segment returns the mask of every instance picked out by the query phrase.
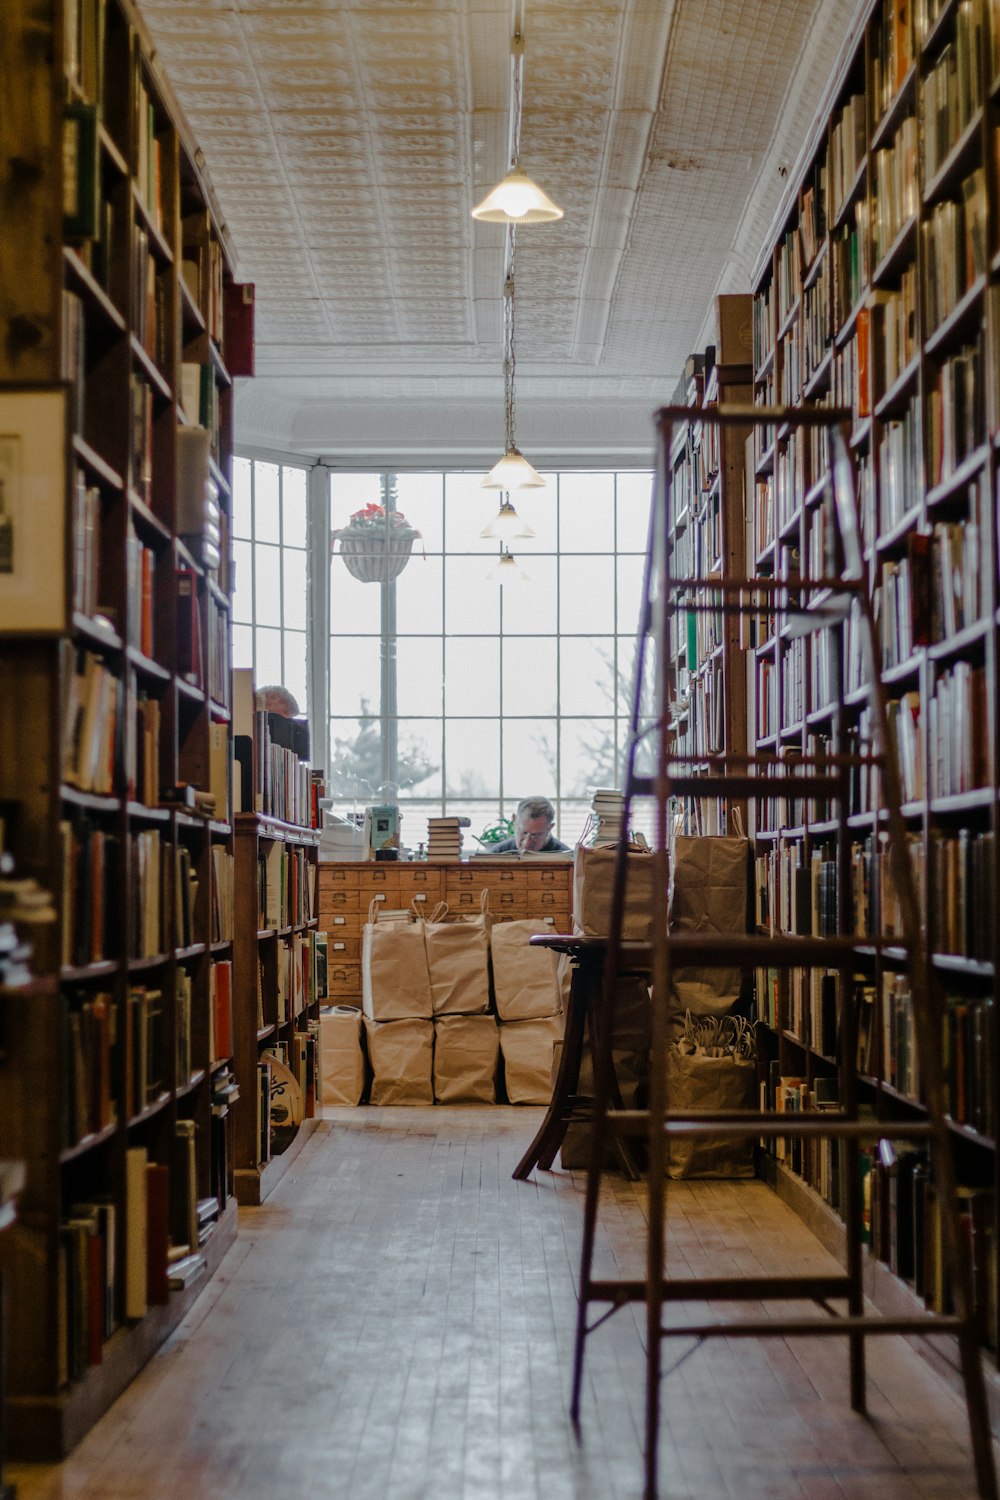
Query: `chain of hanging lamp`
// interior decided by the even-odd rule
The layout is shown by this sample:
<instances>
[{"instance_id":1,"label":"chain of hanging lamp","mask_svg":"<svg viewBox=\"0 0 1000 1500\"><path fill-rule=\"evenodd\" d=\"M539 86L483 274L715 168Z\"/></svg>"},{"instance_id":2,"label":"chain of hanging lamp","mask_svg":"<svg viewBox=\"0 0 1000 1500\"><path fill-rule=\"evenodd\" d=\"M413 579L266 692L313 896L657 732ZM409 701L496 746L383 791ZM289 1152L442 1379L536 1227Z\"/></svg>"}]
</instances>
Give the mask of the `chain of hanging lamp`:
<instances>
[{"instance_id":1,"label":"chain of hanging lamp","mask_svg":"<svg viewBox=\"0 0 1000 1500\"><path fill-rule=\"evenodd\" d=\"M503 360L505 439L505 450L510 452L515 446L516 406L515 282L515 225L508 226L506 261L506 273L503 291Z\"/></svg>"}]
</instances>

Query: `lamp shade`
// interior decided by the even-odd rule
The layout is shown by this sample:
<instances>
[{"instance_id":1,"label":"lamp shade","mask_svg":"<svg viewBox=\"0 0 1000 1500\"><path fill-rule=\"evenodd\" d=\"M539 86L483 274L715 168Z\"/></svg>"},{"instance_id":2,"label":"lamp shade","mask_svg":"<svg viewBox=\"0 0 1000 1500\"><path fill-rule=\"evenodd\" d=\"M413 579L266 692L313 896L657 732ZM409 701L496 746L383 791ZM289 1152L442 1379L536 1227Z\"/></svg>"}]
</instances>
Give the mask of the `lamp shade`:
<instances>
[{"instance_id":1,"label":"lamp shade","mask_svg":"<svg viewBox=\"0 0 1000 1500\"><path fill-rule=\"evenodd\" d=\"M563 218L563 212L526 173L517 163L482 201L471 210L472 217L478 221L498 223L525 224L552 222Z\"/></svg>"},{"instance_id":2,"label":"lamp shade","mask_svg":"<svg viewBox=\"0 0 1000 1500\"><path fill-rule=\"evenodd\" d=\"M497 489L509 492L529 488L546 487L546 482L538 472L516 447L510 447L481 482L481 487Z\"/></svg>"},{"instance_id":3,"label":"lamp shade","mask_svg":"<svg viewBox=\"0 0 1000 1500\"><path fill-rule=\"evenodd\" d=\"M480 537L485 539L494 538L504 541L530 539L535 536L533 529L519 517L514 507L508 500L504 500L495 519L480 531Z\"/></svg>"},{"instance_id":4,"label":"lamp shade","mask_svg":"<svg viewBox=\"0 0 1000 1500\"><path fill-rule=\"evenodd\" d=\"M513 556L507 549L503 548L497 563L486 575L486 581L498 583L503 587L514 583L523 584L528 582L528 576L518 564Z\"/></svg>"}]
</instances>

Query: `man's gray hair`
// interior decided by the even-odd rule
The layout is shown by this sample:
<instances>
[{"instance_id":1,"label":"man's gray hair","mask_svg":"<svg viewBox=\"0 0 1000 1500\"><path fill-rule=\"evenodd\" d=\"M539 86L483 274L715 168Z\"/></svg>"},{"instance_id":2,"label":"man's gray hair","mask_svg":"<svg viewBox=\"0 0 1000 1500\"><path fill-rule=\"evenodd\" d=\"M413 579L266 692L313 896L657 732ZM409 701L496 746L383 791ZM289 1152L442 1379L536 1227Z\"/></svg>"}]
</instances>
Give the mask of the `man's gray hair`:
<instances>
[{"instance_id":1,"label":"man's gray hair","mask_svg":"<svg viewBox=\"0 0 1000 1500\"><path fill-rule=\"evenodd\" d=\"M530 797L521 800L517 807L516 814L518 818L524 817L534 819L545 816L551 826L555 821L555 810L551 802L546 797Z\"/></svg>"},{"instance_id":2,"label":"man's gray hair","mask_svg":"<svg viewBox=\"0 0 1000 1500\"><path fill-rule=\"evenodd\" d=\"M267 711L279 713L289 717L296 717L300 712L297 700L289 690L279 684L270 684L257 689L256 697L261 707Z\"/></svg>"}]
</instances>

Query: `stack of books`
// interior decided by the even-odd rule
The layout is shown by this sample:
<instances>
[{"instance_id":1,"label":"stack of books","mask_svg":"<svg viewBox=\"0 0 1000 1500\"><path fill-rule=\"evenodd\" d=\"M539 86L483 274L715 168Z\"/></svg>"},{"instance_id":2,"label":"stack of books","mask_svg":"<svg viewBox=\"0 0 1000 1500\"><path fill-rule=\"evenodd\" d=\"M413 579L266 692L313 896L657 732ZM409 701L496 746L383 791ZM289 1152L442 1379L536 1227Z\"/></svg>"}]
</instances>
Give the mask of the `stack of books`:
<instances>
[{"instance_id":1,"label":"stack of books","mask_svg":"<svg viewBox=\"0 0 1000 1500\"><path fill-rule=\"evenodd\" d=\"M592 800L593 826L593 845L598 846L619 843L624 836L623 818L624 810L624 795L618 789L595 789Z\"/></svg>"},{"instance_id":2,"label":"stack of books","mask_svg":"<svg viewBox=\"0 0 1000 1500\"><path fill-rule=\"evenodd\" d=\"M461 859L462 841L460 818L455 817L428 817L428 845L427 856L428 860L457 860Z\"/></svg>"}]
</instances>

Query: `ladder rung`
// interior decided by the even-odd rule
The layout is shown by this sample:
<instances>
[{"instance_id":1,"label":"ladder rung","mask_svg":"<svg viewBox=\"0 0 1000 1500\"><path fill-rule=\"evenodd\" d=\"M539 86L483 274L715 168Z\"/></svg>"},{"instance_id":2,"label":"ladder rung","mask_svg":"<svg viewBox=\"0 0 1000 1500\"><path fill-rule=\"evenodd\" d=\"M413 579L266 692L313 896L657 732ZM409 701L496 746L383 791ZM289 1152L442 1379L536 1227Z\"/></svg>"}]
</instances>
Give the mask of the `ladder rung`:
<instances>
[{"instance_id":1,"label":"ladder rung","mask_svg":"<svg viewBox=\"0 0 1000 1500\"><path fill-rule=\"evenodd\" d=\"M708 1338L718 1336L733 1338L747 1337L842 1336L855 1333L886 1335L958 1333L963 1329L963 1321L954 1314L906 1318L854 1317L835 1317L825 1320L816 1318L758 1319L685 1325L660 1328L661 1337Z\"/></svg>"},{"instance_id":2,"label":"ladder rung","mask_svg":"<svg viewBox=\"0 0 1000 1500\"><path fill-rule=\"evenodd\" d=\"M726 796L740 798L769 800L778 797L802 797L824 799L847 794L847 779L834 776L793 774L773 776L754 776L698 774L673 775L668 773L666 779L669 795L704 797Z\"/></svg>"},{"instance_id":3,"label":"ladder rung","mask_svg":"<svg viewBox=\"0 0 1000 1500\"><path fill-rule=\"evenodd\" d=\"M679 932L668 935L665 940L671 965L675 967L696 962L709 967L796 967L821 966L834 968L860 957L872 958L889 945L861 936L814 937L785 934L773 936ZM653 944L626 940L620 946L621 959L635 967L652 966ZM895 953L900 953L899 940L894 940L892 947Z\"/></svg>"},{"instance_id":4,"label":"ladder rung","mask_svg":"<svg viewBox=\"0 0 1000 1500\"><path fill-rule=\"evenodd\" d=\"M834 1276L819 1276L813 1277L665 1278L662 1285L662 1296L665 1301L730 1300L787 1300L802 1299L810 1301L848 1297L851 1281L844 1273ZM582 1295L588 1301L605 1301L623 1304L627 1301L644 1301L647 1295L646 1280L592 1280Z\"/></svg>"},{"instance_id":5,"label":"ladder rung","mask_svg":"<svg viewBox=\"0 0 1000 1500\"><path fill-rule=\"evenodd\" d=\"M764 1113L760 1112L700 1114L679 1111L667 1114L662 1125L666 1137L696 1138L723 1135L737 1138L758 1135L873 1140L928 1139L936 1132L929 1119L901 1121L848 1119L834 1112ZM605 1117L616 1134L635 1137L648 1134L655 1127L650 1110L608 1110Z\"/></svg>"}]
</instances>

